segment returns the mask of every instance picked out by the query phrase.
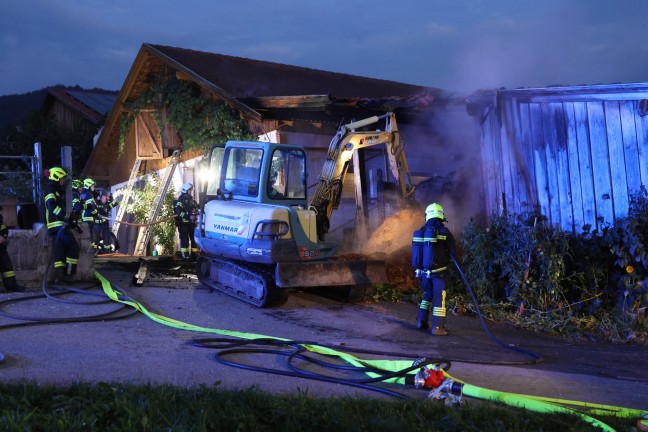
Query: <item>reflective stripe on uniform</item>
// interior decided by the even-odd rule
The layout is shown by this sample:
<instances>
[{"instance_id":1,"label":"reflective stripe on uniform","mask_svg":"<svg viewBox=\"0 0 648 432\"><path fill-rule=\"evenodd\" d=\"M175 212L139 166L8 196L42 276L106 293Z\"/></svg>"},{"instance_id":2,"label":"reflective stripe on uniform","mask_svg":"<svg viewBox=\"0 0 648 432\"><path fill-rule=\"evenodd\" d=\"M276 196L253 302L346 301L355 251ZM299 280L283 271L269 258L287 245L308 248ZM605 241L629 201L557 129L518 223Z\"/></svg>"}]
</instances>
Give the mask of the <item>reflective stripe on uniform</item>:
<instances>
[{"instance_id":1,"label":"reflective stripe on uniform","mask_svg":"<svg viewBox=\"0 0 648 432\"><path fill-rule=\"evenodd\" d=\"M2 276L3 280L4 278L15 277L15 275L16 275L14 270L10 270L10 271L3 272L1 276Z\"/></svg>"},{"instance_id":2,"label":"reflective stripe on uniform","mask_svg":"<svg viewBox=\"0 0 648 432\"><path fill-rule=\"evenodd\" d=\"M58 227L62 227L64 224L64 222L62 221L55 221L51 222L48 222L47 224L47 228L50 229Z\"/></svg>"},{"instance_id":3,"label":"reflective stripe on uniform","mask_svg":"<svg viewBox=\"0 0 648 432\"><path fill-rule=\"evenodd\" d=\"M446 315L446 308L444 307L434 307L433 310L433 314L434 316L438 316L445 317Z\"/></svg>"}]
</instances>

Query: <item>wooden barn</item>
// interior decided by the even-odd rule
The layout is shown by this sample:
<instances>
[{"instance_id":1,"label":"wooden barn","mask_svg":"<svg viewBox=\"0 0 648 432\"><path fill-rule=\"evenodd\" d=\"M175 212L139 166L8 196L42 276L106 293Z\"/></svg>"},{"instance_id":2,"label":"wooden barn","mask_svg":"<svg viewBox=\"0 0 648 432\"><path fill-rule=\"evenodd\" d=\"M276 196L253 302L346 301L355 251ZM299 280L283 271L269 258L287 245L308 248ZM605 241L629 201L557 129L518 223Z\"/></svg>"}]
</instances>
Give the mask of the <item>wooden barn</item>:
<instances>
[{"instance_id":1,"label":"wooden barn","mask_svg":"<svg viewBox=\"0 0 648 432\"><path fill-rule=\"evenodd\" d=\"M306 149L310 184L315 184L330 142L340 124L395 111L399 129L405 138L405 148L412 174L420 179L450 176L457 172L468 172L474 177L476 148L468 149L456 140L456 132L470 130L470 121L462 101L458 105L450 95L439 89L288 65L166 46L143 44L129 72L95 147L84 169L84 176L94 178L101 186L113 188L126 183L137 159L141 160L140 175L164 168L173 150L182 148L181 133L168 126L161 132L152 112L141 110L125 135L121 130L122 114L128 111L128 103L159 82L170 78L190 83L215 101L224 102L246 120L251 131L264 140L301 145ZM184 151L182 156L182 180L194 182L198 167L192 163L201 152ZM366 150L367 171L384 166L371 150ZM344 225L354 218L355 207L347 198L345 203L350 205L349 215L342 215L338 225ZM481 190L476 189L460 195L473 203L481 200ZM427 187L425 200L435 193L436 187ZM120 138L124 139L123 148L120 152Z\"/></svg>"},{"instance_id":2,"label":"wooden barn","mask_svg":"<svg viewBox=\"0 0 648 432\"><path fill-rule=\"evenodd\" d=\"M117 92L101 90L85 90L78 88L52 88L47 92L41 107L41 113L54 124L56 128L63 137L74 137L74 142L79 142L72 155L72 165L74 177L78 177L93 149L94 140L103 125L107 115L111 110L117 98Z\"/></svg>"},{"instance_id":3,"label":"wooden barn","mask_svg":"<svg viewBox=\"0 0 648 432\"><path fill-rule=\"evenodd\" d=\"M122 154L119 150L120 121L126 102L135 98L154 83L171 75L179 80L190 81L215 100L225 102L247 120L253 133L260 135L270 135L280 143L299 143L309 148L323 147L334 134L340 122L392 111L397 113L399 124L413 124L419 117L421 112L431 112L435 103L445 96L442 90L413 85L292 66L166 46L143 44L126 79L96 147L85 169L85 175L113 184L127 180L135 158L147 159L145 171L165 165L161 161L182 144L172 133L165 142L150 114L141 113L126 137Z\"/></svg>"},{"instance_id":4,"label":"wooden barn","mask_svg":"<svg viewBox=\"0 0 648 432\"><path fill-rule=\"evenodd\" d=\"M468 98L468 109L477 126L483 166L485 202L488 213L505 211L520 212L537 208L554 224L568 231L580 233L584 225L598 228L628 214L630 196L640 191L641 186L648 184L648 119L646 107L648 96L648 83L584 86L574 86L486 91L479 92Z\"/></svg>"},{"instance_id":5,"label":"wooden barn","mask_svg":"<svg viewBox=\"0 0 648 432\"><path fill-rule=\"evenodd\" d=\"M71 131L83 126L90 127L97 129L101 126L105 117L111 110L117 97L117 92L59 88L54 88L49 90L44 100L41 110L45 116L53 121L57 126L59 130L64 130Z\"/></svg>"}]
</instances>

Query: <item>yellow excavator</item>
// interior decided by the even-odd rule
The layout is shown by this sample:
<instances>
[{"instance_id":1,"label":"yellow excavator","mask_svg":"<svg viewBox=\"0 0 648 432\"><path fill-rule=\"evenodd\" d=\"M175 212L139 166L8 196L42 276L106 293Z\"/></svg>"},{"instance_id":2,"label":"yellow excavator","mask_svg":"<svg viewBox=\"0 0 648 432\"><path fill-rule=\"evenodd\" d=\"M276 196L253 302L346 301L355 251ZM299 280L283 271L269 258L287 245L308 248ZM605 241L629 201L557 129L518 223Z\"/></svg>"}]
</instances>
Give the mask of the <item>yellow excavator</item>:
<instances>
[{"instance_id":1,"label":"yellow excavator","mask_svg":"<svg viewBox=\"0 0 648 432\"><path fill-rule=\"evenodd\" d=\"M340 126L329 146L313 197L309 203L307 197L306 154L301 146L264 142L230 141L212 148L209 158L209 177L201 192L201 211L194 238L201 251L197 264L197 276L203 284L259 307L273 307L286 302L290 288L327 287L348 287L348 301L361 300L367 287L373 284L387 281L384 261L335 259L336 245L325 240L332 212L340 203L343 182L354 150L384 144L391 175L398 183L403 202L412 195L413 189L401 139L394 113L388 113ZM385 119L385 130L359 131L357 130Z\"/></svg>"}]
</instances>

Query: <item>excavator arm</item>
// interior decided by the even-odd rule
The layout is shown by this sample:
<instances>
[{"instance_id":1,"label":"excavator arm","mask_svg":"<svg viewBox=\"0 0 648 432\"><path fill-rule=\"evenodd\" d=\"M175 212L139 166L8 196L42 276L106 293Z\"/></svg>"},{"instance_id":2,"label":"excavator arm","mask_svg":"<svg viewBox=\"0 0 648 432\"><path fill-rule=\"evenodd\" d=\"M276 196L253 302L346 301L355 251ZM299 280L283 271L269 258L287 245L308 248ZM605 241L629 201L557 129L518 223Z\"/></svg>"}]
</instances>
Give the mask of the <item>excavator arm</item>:
<instances>
[{"instance_id":1,"label":"excavator arm","mask_svg":"<svg viewBox=\"0 0 648 432\"><path fill-rule=\"evenodd\" d=\"M340 126L329 146L327 156L318 179L318 185L309 206L316 211L318 239L323 240L330 227L330 220L333 210L338 208L342 192L343 181L348 169L349 163L353 155L353 151L382 144L385 145L389 168L392 176L398 180L398 184L403 200L411 198L414 189L411 184L409 170L396 120L394 113L389 113L372 117ZM356 129L378 122L382 119L386 119L386 125L384 130L372 131L356 131Z\"/></svg>"}]
</instances>

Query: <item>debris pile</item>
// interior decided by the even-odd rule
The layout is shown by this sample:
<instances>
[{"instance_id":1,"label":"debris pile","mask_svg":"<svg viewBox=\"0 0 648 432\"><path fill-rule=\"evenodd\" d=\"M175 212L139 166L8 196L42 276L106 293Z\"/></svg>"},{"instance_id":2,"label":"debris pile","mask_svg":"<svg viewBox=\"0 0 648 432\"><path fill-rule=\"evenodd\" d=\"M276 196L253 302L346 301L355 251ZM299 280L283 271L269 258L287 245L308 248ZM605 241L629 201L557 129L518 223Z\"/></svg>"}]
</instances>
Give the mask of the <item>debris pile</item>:
<instances>
[{"instance_id":1,"label":"debris pile","mask_svg":"<svg viewBox=\"0 0 648 432\"><path fill-rule=\"evenodd\" d=\"M362 251L362 255L374 259L383 259L386 263L387 277L390 284L404 292L419 288L419 281L415 278L411 263L411 245L413 232L424 224L424 216L419 209L403 209L384 221L371 237Z\"/></svg>"}]
</instances>

